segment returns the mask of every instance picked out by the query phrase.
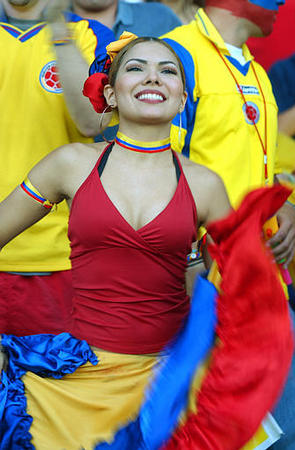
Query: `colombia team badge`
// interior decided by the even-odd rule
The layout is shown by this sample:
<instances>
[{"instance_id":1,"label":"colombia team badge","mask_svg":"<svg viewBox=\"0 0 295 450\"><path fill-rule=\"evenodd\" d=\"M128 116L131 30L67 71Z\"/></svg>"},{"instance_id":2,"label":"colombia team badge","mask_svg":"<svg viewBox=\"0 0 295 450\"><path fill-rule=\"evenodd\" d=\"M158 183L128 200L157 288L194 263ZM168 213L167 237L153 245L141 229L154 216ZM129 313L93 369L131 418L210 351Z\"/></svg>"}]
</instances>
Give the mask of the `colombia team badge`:
<instances>
[{"instance_id":1,"label":"colombia team badge","mask_svg":"<svg viewBox=\"0 0 295 450\"><path fill-rule=\"evenodd\" d=\"M260 116L260 112L258 107L254 102L248 101L243 106L243 110L245 118L247 123L252 125L257 123L259 120Z\"/></svg>"},{"instance_id":2,"label":"colombia team badge","mask_svg":"<svg viewBox=\"0 0 295 450\"><path fill-rule=\"evenodd\" d=\"M56 61L51 61L46 64L42 69L40 73L40 77L39 78L41 86L47 91L53 93L62 93L63 91L59 80L57 67L56 65Z\"/></svg>"}]
</instances>

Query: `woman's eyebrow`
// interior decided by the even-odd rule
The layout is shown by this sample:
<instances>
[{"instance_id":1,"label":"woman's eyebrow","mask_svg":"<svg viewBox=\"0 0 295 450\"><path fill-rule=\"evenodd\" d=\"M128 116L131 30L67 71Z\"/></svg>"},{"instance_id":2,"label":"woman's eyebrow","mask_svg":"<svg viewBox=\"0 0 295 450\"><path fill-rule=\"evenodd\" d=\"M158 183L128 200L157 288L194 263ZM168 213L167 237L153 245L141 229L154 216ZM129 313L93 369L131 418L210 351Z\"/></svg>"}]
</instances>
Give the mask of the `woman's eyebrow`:
<instances>
[{"instance_id":1,"label":"woman's eyebrow","mask_svg":"<svg viewBox=\"0 0 295 450\"><path fill-rule=\"evenodd\" d=\"M161 61L157 64L162 65L164 65L171 64L175 66L176 68L177 66L177 64L175 62L167 60L168 61Z\"/></svg>"},{"instance_id":2,"label":"woman's eyebrow","mask_svg":"<svg viewBox=\"0 0 295 450\"><path fill-rule=\"evenodd\" d=\"M138 62L143 64L147 64L148 62L149 61L139 58L132 58L128 60L127 60L125 64L123 65L125 66L129 63L133 61ZM175 62L168 60L166 61L161 61L157 63L160 65L164 65L171 64L177 67L177 64Z\"/></svg>"},{"instance_id":3,"label":"woman's eyebrow","mask_svg":"<svg viewBox=\"0 0 295 450\"><path fill-rule=\"evenodd\" d=\"M131 61L135 61L143 64L147 64L147 61L139 58L132 58L128 60L127 60L125 64L124 65L124 66L131 62Z\"/></svg>"}]
</instances>

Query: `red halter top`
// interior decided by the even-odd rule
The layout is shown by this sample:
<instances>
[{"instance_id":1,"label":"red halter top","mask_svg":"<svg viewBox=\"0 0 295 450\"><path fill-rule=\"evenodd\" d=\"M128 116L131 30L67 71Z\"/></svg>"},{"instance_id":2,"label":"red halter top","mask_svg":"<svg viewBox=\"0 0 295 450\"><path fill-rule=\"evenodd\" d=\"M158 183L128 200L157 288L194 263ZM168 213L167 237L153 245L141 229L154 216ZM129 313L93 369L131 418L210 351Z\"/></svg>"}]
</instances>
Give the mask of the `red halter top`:
<instances>
[{"instance_id":1,"label":"red halter top","mask_svg":"<svg viewBox=\"0 0 295 450\"><path fill-rule=\"evenodd\" d=\"M133 229L116 208L106 193L99 178L112 146L107 146L90 174L78 190L73 200L69 221L69 237L71 244L71 256L74 294L72 335L80 339L84 339L91 345L107 350L120 353L141 354L159 352L174 336L181 326L189 310L190 300L185 290L186 255L190 252L192 242L196 240L197 217L195 203L178 158L172 151L173 159L179 179L176 190L171 200L161 213L138 230Z\"/></svg>"}]
</instances>

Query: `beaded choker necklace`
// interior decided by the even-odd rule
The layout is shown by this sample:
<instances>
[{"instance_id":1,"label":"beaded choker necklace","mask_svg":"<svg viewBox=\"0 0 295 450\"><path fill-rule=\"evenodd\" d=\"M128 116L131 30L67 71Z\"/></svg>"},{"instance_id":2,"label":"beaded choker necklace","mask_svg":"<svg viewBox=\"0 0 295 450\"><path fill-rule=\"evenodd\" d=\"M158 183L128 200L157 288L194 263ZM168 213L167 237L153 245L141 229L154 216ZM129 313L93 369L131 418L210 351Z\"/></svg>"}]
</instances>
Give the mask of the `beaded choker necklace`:
<instances>
[{"instance_id":1,"label":"beaded choker necklace","mask_svg":"<svg viewBox=\"0 0 295 450\"><path fill-rule=\"evenodd\" d=\"M148 142L138 141L130 138L120 132L118 132L115 138L115 143L124 148L133 151L145 153L154 153L166 151L171 149L170 141L169 137L165 139L157 141Z\"/></svg>"}]
</instances>

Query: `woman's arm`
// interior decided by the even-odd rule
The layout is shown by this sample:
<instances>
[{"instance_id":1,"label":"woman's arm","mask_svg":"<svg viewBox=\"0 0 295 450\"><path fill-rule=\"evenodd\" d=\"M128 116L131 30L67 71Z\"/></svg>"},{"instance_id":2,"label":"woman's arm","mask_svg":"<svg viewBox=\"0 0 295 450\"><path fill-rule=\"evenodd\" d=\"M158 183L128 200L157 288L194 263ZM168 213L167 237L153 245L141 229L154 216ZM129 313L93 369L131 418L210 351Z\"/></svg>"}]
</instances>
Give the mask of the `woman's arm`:
<instances>
[{"instance_id":1,"label":"woman's arm","mask_svg":"<svg viewBox=\"0 0 295 450\"><path fill-rule=\"evenodd\" d=\"M0 249L11 240L25 230L48 214L50 210L34 199L19 185L0 204ZM64 194L65 176L65 155L68 151L65 146L51 153L37 164L28 175L30 181L43 197L53 203L57 203L63 200L67 196Z\"/></svg>"},{"instance_id":2,"label":"woman's arm","mask_svg":"<svg viewBox=\"0 0 295 450\"><path fill-rule=\"evenodd\" d=\"M48 214L49 210L40 204L39 204L25 193L19 185L5 200L0 203L0 221L1 225L0 232L0 246L1 248L23 231Z\"/></svg>"},{"instance_id":3,"label":"woman's arm","mask_svg":"<svg viewBox=\"0 0 295 450\"><path fill-rule=\"evenodd\" d=\"M223 218L231 211L231 207L227 193L223 182L219 175L207 168L203 166L189 162L189 166L184 168L189 185L196 204L198 219L198 226L205 226L209 223Z\"/></svg>"},{"instance_id":4,"label":"woman's arm","mask_svg":"<svg viewBox=\"0 0 295 450\"><path fill-rule=\"evenodd\" d=\"M198 220L198 227L205 226L209 223L224 217L230 212L231 208L227 194L223 183L220 177L215 173L206 168L184 160L183 165L184 171L196 204ZM191 296L196 276L198 275L203 267L203 271L210 268L212 260L207 249L207 243L212 242L212 241L209 235L206 240L206 244L202 250L202 257L205 264L193 265L187 267L186 280L187 293Z\"/></svg>"}]
</instances>

